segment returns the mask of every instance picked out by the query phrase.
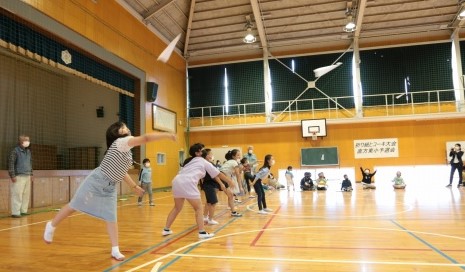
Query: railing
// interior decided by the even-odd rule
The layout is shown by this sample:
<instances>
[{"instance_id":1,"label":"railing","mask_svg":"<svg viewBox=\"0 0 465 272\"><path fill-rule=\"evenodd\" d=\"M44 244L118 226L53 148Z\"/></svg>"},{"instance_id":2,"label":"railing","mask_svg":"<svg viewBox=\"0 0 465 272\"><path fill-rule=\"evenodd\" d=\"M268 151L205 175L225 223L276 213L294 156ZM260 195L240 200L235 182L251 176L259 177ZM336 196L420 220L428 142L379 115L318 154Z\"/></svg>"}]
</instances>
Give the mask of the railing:
<instances>
[{"instance_id":1,"label":"railing","mask_svg":"<svg viewBox=\"0 0 465 272\"><path fill-rule=\"evenodd\" d=\"M189 108L189 126L192 128L198 127L221 126L274 123L299 121L305 119L314 119L318 118L335 119L348 119L356 117L355 104L353 95L344 97L320 98L283 101L272 101L272 116L267 116L265 112L265 103L258 103L238 104L226 106L219 106L199 107ZM395 93L375 95L364 95L363 100L362 113L363 117L411 116L451 113L457 113L454 88L447 90L440 90L406 93Z\"/></svg>"}]
</instances>

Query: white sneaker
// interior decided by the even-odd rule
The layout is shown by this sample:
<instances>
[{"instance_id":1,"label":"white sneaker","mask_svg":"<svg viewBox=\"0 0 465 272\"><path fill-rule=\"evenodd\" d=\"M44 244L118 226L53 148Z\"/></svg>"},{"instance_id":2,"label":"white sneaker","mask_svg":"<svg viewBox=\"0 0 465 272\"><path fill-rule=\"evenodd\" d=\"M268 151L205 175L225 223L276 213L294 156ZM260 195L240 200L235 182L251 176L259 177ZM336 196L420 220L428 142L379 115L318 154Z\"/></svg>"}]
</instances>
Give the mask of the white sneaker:
<instances>
[{"instance_id":1,"label":"white sneaker","mask_svg":"<svg viewBox=\"0 0 465 272\"><path fill-rule=\"evenodd\" d=\"M171 234L174 232L171 230L167 230L163 229L162 234L164 236L166 236Z\"/></svg>"},{"instance_id":2,"label":"white sneaker","mask_svg":"<svg viewBox=\"0 0 465 272\"><path fill-rule=\"evenodd\" d=\"M208 219L207 221L209 225L217 225L220 223L212 219Z\"/></svg>"},{"instance_id":3,"label":"white sneaker","mask_svg":"<svg viewBox=\"0 0 465 272\"><path fill-rule=\"evenodd\" d=\"M262 209L266 212L273 212L273 210L268 208Z\"/></svg>"},{"instance_id":4,"label":"white sneaker","mask_svg":"<svg viewBox=\"0 0 465 272\"><path fill-rule=\"evenodd\" d=\"M50 221L46 223L46 225L43 237L44 241L48 244L52 243L55 229L55 227L53 227L51 221Z\"/></svg>"},{"instance_id":5,"label":"white sneaker","mask_svg":"<svg viewBox=\"0 0 465 272\"><path fill-rule=\"evenodd\" d=\"M242 201L238 199L235 199L235 203L242 203Z\"/></svg>"},{"instance_id":6,"label":"white sneaker","mask_svg":"<svg viewBox=\"0 0 465 272\"><path fill-rule=\"evenodd\" d=\"M253 195L250 195L249 198L255 198L257 196Z\"/></svg>"},{"instance_id":7,"label":"white sneaker","mask_svg":"<svg viewBox=\"0 0 465 272\"><path fill-rule=\"evenodd\" d=\"M207 239L213 237L214 235L213 233L209 233L205 232L203 233L199 233L198 235L199 239Z\"/></svg>"},{"instance_id":8,"label":"white sneaker","mask_svg":"<svg viewBox=\"0 0 465 272\"><path fill-rule=\"evenodd\" d=\"M264 210L260 210L259 209L258 214L269 214Z\"/></svg>"}]
</instances>

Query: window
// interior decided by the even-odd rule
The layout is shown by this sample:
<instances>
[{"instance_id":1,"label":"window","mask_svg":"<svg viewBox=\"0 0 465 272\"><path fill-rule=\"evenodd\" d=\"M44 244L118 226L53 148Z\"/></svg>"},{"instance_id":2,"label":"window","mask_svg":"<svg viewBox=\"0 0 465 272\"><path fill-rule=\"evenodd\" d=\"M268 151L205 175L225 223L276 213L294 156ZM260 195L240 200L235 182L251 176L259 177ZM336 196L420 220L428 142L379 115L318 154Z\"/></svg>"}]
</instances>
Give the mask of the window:
<instances>
[{"instance_id":1,"label":"window","mask_svg":"<svg viewBox=\"0 0 465 272\"><path fill-rule=\"evenodd\" d=\"M166 165L166 154L164 153L157 153L157 165Z\"/></svg>"}]
</instances>

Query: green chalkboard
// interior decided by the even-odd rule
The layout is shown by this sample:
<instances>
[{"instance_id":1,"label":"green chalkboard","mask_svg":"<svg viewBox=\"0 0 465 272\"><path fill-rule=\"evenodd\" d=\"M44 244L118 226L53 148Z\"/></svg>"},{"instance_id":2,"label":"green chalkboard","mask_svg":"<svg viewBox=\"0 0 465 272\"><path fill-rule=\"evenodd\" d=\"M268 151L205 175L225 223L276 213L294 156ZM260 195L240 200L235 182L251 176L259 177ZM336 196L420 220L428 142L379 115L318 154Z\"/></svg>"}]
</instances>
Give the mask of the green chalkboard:
<instances>
[{"instance_id":1,"label":"green chalkboard","mask_svg":"<svg viewBox=\"0 0 465 272\"><path fill-rule=\"evenodd\" d=\"M319 147L317 148L305 148L301 149L301 166L316 166L335 165L339 165L338 151L337 147Z\"/></svg>"}]
</instances>

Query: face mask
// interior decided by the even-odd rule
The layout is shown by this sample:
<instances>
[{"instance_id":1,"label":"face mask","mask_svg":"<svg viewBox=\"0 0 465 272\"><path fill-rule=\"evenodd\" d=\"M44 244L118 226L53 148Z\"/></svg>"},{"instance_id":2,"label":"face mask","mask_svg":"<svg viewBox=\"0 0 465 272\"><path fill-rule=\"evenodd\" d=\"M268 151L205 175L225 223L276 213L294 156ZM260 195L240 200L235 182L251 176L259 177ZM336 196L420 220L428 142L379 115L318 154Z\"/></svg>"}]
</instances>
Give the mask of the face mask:
<instances>
[{"instance_id":1,"label":"face mask","mask_svg":"<svg viewBox=\"0 0 465 272\"><path fill-rule=\"evenodd\" d=\"M253 150L249 150L248 152L249 154L253 154Z\"/></svg>"},{"instance_id":2,"label":"face mask","mask_svg":"<svg viewBox=\"0 0 465 272\"><path fill-rule=\"evenodd\" d=\"M365 172L365 174L369 174L370 173L367 169Z\"/></svg>"},{"instance_id":3,"label":"face mask","mask_svg":"<svg viewBox=\"0 0 465 272\"><path fill-rule=\"evenodd\" d=\"M151 167L150 166L150 163L146 163L143 165L147 168Z\"/></svg>"},{"instance_id":4,"label":"face mask","mask_svg":"<svg viewBox=\"0 0 465 272\"><path fill-rule=\"evenodd\" d=\"M30 142L28 141L24 141L22 144L23 147L26 148L30 146Z\"/></svg>"}]
</instances>

